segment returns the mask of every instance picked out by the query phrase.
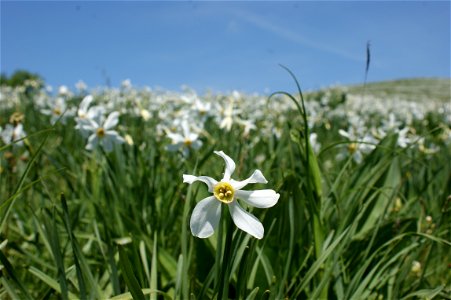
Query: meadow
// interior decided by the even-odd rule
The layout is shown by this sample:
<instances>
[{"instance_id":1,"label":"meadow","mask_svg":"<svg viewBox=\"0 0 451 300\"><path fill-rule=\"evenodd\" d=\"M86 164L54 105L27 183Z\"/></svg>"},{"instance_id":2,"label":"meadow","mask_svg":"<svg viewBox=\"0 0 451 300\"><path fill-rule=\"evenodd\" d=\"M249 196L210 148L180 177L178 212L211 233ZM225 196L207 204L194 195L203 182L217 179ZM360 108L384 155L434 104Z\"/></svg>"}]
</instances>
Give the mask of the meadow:
<instances>
[{"instance_id":1,"label":"meadow","mask_svg":"<svg viewBox=\"0 0 451 300\"><path fill-rule=\"evenodd\" d=\"M2 86L0 97L0 299L400 299L451 299L451 112L448 80L394 82L390 84L349 87L334 87L301 94L294 76L293 81L294 93L276 92L270 95L207 92L201 95L187 87L181 92L133 86L127 79L120 87L89 88L80 81L74 91L62 86L51 91L31 80L17 87Z\"/></svg>"}]
</instances>

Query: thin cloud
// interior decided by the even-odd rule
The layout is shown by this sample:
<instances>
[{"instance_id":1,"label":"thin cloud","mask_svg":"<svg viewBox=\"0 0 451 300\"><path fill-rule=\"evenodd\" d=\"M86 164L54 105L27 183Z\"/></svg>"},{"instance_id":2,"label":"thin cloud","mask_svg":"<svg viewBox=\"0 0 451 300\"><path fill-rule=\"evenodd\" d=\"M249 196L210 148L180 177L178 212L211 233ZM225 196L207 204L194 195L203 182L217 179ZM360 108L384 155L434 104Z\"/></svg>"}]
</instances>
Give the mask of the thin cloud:
<instances>
[{"instance_id":1,"label":"thin cloud","mask_svg":"<svg viewBox=\"0 0 451 300\"><path fill-rule=\"evenodd\" d=\"M239 27L238 23L234 20L232 20L228 22L226 29L227 32L238 32L240 30Z\"/></svg>"},{"instance_id":2,"label":"thin cloud","mask_svg":"<svg viewBox=\"0 0 451 300\"><path fill-rule=\"evenodd\" d=\"M268 20L247 11L239 10L241 11L236 10L232 12L236 17L240 17L243 20L259 28L272 33L280 37L303 46L318 50L340 56L349 60L361 62L364 61L364 57L357 56L353 54L343 50L338 49L336 46L332 46L316 42L306 38L293 31L270 22Z\"/></svg>"}]
</instances>

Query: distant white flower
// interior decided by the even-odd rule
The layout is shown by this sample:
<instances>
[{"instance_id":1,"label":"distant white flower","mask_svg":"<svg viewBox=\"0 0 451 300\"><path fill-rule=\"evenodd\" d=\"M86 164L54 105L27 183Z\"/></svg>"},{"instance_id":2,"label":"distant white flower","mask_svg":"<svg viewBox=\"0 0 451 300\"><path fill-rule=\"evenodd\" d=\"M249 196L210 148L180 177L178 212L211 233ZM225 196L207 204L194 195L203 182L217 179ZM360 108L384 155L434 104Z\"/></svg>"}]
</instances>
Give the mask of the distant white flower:
<instances>
[{"instance_id":1,"label":"distant white flower","mask_svg":"<svg viewBox=\"0 0 451 300\"><path fill-rule=\"evenodd\" d=\"M20 139L24 138L26 135L25 130L24 132L22 123L19 123L14 126L10 124L7 124L3 130L0 126L0 136L3 141L5 144L9 144ZM20 141L15 144L19 145L23 145L23 141Z\"/></svg>"},{"instance_id":2,"label":"distant white flower","mask_svg":"<svg viewBox=\"0 0 451 300\"><path fill-rule=\"evenodd\" d=\"M85 91L87 88L87 86L85 82L81 80L79 80L75 85L77 89L81 92Z\"/></svg>"},{"instance_id":3,"label":"distant white flower","mask_svg":"<svg viewBox=\"0 0 451 300\"><path fill-rule=\"evenodd\" d=\"M134 145L134 142L132 137L128 134L127 133L124 137L126 143L131 146Z\"/></svg>"},{"instance_id":4,"label":"distant white flower","mask_svg":"<svg viewBox=\"0 0 451 300\"><path fill-rule=\"evenodd\" d=\"M146 109L140 109L139 112L140 116L142 117L144 121L149 121L152 116L150 112Z\"/></svg>"},{"instance_id":5,"label":"distant white flower","mask_svg":"<svg viewBox=\"0 0 451 300\"><path fill-rule=\"evenodd\" d=\"M190 221L190 226L192 234L200 238L206 238L212 235L220 220L223 203L228 207L230 214L236 226L242 230L259 239L263 238L264 232L264 228L260 221L254 216L242 208L237 199L243 200L246 204L260 208L268 208L274 206L281 195L270 189L250 191L240 189L251 183L268 183L260 170L255 170L253 174L247 179L242 181L236 181L230 178L236 166L234 161L222 151L213 152L224 159L226 165L224 175L221 182L207 176L203 176L183 175L183 182L191 184L196 181L204 182L208 187L208 191L214 194L197 203L192 213Z\"/></svg>"},{"instance_id":6,"label":"distant white flower","mask_svg":"<svg viewBox=\"0 0 451 300\"><path fill-rule=\"evenodd\" d=\"M182 133L174 133L167 130L167 135L171 140L171 144L167 146L168 150L173 152L176 151L181 150L184 156L188 156L188 155L191 150L195 150L199 149L202 145L202 141L199 140L199 134L192 132L186 120L181 122Z\"/></svg>"},{"instance_id":7,"label":"distant white flower","mask_svg":"<svg viewBox=\"0 0 451 300\"><path fill-rule=\"evenodd\" d=\"M318 137L316 133L310 133L309 137L309 141L313 151L315 152L313 153L319 153L319 152L321 148L321 144L317 141L317 137Z\"/></svg>"},{"instance_id":8,"label":"distant white flower","mask_svg":"<svg viewBox=\"0 0 451 300\"><path fill-rule=\"evenodd\" d=\"M257 129L256 125L254 120L246 120L240 119L236 122L239 123L242 127L243 125L243 137L245 137L249 136L251 130L253 130Z\"/></svg>"},{"instance_id":9,"label":"distant white flower","mask_svg":"<svg viewBox=\"0 0 451 300\"><path fill-rule=\"evenodd\" d=\"M398 131L397 130L398 136L397 143L401 148L405 148L413 141L407 135L409 132L409 127L406 127L402 129Z\"/></svg>"},{"instance_id":10,"label":"distant white flower","mask_svg":"<svg viewBox=\"0 0 451 300\"><path fill-rule=\"evenodd\" d=\"M126 79L121 82L121 87L124 89L130 89L132 86L131 80L130 79Z\"/></svg>"},{"instance_id":11,"label":"distant white flower","mask_svg":"<svg viewBox=\"0 0 451 300\"><path fill-rule=\"evenodd\" d=\"M200 99L196 98L194 103L192 106L193 111L194 111L197 118L199 118L199 120L202 124L205 121L210 114L212 107L211 103L202 101Z\"/></svg>"},{"instance_id":12,"label":"distant white flower","mask_svg":"<svg viewBox=\"0 0 451 300\"><path fill-rule=\"evenodd\" d=\"M86 147L87 150L92 150L100 144L106 152L112 151L115 144L121 144L125 142L124 138L123 138L114 130L111 129L116 126L118 122L119 112L112 112L107 118L103 124L98 123L92 119L89 119L87 123L82 126L84 130L88 131L92 133L88 139L88 143Z\"/></svg>"},{"instance_id":13,"label":"distant white flower","mask_svg":"<svg viewBox=\"0 0 451 300\"><path fill-rule=\"evenodd\" d=\"M54 98L48 99L48 100L46 104L47 108L41 109L41 113L48 115L52 118L51 119L50 121L52 125L56 123L59 119L64 125L68 116L73 115L73 113L71 110L67 110L66 100L62 97L56 97L58 98Z\"/></svg>"},{"instance_id":14,"label":"distant white flower","mask_svg":"<svg viewBox=\"0 0 451 300\"><path fill-rule=\"evenodd\" d=\"M67 86L63 85L59 87L58 90L58 94L62 96L67 96L71 93L70 92Z\"/></svg>"},{"instance_id":15,"label":"distant white flower","mask_svg":"<svg viewBox=\"0 0 451 300\"><path fill-rule=\"evenodd\" d=\"M231 100L228 106L222 109L220 117L219 127L228 131L230 131L232 127L234 120L235 122L238 118L238 114L240 111L236 109L234 109L234 99L231 99Z\"/></svg>"},{"instance_id":16,"label":"distant white flower","mask_svg":"<svg viewBox=\"0 0 451 300\"><path fill-rule=\"evenodd\" d=\"M436 153L440 151L440 148L436 145L432 143L428 144L427 145L424 137L420 137L418 141L418 149L422 152L426 154L432 154Z\"/></svg>"},{"instance_id":17,"label":"distant white flower","mask_svg":"<svg viewBox=\"0 0 451 300\"><path fill-rule=\"evenodd\" d=\"M97 124L101 122L101 119L105 111L105 108L101 106L97 106L89 107L93 99L93 95L88 95L83 98L80 104L77 112L77 116L75 119L78 124L74 127L81 131L82 135L86 136L89 132L83 129L84 125L89 125L90 120L94 120Z\"/></svg>"},{"instance_id":18,"label":"distant white flower","mask_svg":"<svg viewBox=\"0 0 451 300\"><path fill-rule=\"evenodd\" d=\"M354 130L352 126L346 131L340 129L339 132L340 135L348 139L352 143L349 143L347 149L348 153L352 156L355 162L359 164L363 161L363 154L368 153L375 149L377 141L375 138L370 135L366 135L361 138L358 136L356 130ZM343 158L346 156L342 153L340 153L338 158Z\"/></svg>"},{"instance_id":19,"label":"distant white flower","mask_svg":"<svg viewBox=\"0 0 451 300\"><path fill-rule=\"evenodd\" d=\"M418 275L421 273L422 268L421 263L415 260L415 261L412 262L411 271L413 274Z\"/></svg>"},{"instance_id":20,"label":"distant white flower","mask_svg":"<svg viewBox=\"0 0 451 300\"><path fill-rule=\"evenodd\" d=\"M381 129L385 132L386 131L397 131L402 124L402 122L398 121L395 114L390 112L388 120L383 120Z\"/></svg>"}]
</instances>

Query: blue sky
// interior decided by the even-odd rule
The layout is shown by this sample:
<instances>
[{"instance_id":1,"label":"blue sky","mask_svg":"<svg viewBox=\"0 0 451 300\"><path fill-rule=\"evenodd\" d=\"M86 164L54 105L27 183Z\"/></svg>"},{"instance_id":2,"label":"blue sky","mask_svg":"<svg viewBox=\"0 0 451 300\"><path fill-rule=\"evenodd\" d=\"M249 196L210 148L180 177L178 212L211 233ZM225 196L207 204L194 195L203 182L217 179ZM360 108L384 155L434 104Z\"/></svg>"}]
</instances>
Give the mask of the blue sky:
<instances>
[{"instance_id":1,"label":"blue sky","mask_svg":"<svg viewBox=\"0 0 451 300\"><path fill-rule=\"evenodd\" d=\"M63 84L73 88L76 81L83 80L90 87L105 85L108 80L112 86L118 86L123 79L130 79L133 85L179 90L184 83L202 93L208 89L226 92L235 89L246 92L271 92L277 90L294 90L294 84L279 64L289 67L298 77L304 89L314 89L335 84L351 84L362 83L364 79L366 44L371 42L371 63L368 80L375 81L414 77L450 77L450 2L375 1L279 2L253 2L249 1L227 2L160 2L66 1L52 2L36 1L24 2L1 0L1 71L9 75L16 69L24 69L41 74L47 83L55 87Z\"/></svg>"}]
</instances>

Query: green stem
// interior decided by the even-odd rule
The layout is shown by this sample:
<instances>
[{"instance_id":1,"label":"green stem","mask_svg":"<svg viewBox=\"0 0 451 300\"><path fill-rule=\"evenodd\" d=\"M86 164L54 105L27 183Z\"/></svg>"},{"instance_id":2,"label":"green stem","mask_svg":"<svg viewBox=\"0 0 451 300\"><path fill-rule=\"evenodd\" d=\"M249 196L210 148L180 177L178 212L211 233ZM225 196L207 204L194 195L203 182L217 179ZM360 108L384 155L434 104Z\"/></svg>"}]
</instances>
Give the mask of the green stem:
<instances>
[{"instance_id":1,"label":"green stem","mask_svg":"<svg viewBox=\"0 0 451 300\"><path fill-rule=\"evenodd\" d=\"M222 211L222 222L223 228L221 239L222 242L222 237L225 233L225 240L223 253L222 257L222 261L220 267L221 271L219 275L219 281L218 300L224 299L228 299L229 282L230 272L231 267L232 263L230 259L232 246L232 240L233 232L232 223L229 215L228 210L224 204ZM221 251L220 247L216 251Z\"/></svg>"}]
</instances>

